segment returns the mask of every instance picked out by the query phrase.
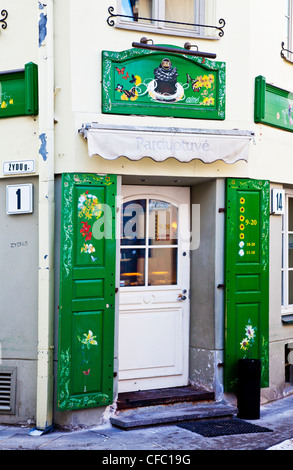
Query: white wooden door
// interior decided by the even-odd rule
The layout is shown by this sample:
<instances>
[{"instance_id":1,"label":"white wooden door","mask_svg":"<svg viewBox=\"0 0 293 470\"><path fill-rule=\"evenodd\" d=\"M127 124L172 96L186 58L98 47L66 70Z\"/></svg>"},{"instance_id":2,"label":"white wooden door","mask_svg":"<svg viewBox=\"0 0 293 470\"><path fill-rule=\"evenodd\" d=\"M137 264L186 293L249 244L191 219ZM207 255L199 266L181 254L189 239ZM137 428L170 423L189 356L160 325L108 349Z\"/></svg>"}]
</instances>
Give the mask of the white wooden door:
<instances>
[{"instance_id":1,"label":"white wooden door","mask_svg":"<svg viewBox=\"0 0 293 470\"><path fill-rule=\"evenodd\" d=\"M189 223L190 195L189 188L178 187L122 186L123 205L121 209L120 295L119 318L119 392L153 389L186 385L188 381L189 315Z\"/></svg>"}]
</instances>

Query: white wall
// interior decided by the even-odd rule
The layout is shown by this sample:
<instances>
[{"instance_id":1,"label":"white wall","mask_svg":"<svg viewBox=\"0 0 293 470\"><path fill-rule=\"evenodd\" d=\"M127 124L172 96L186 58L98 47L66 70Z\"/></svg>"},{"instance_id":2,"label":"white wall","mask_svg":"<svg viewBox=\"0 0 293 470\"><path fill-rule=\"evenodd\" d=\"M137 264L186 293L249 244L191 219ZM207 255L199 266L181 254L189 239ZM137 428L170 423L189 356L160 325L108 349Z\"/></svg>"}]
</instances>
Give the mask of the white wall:
<instances>
[{"instance_id":1,"label":"white wall","mask_svg":"<svg viewBox=\"0 0 293 470\"><path fill-rule=\"evenodd\" d=\"M264 75L268 82L284 88L293 89L292 72L292 65L280 57L281 42L286 36L286 0L278 2L278 7L272 0L246 1L236 3L232 0L220 0L216 2L215 25L222 16L226 22L224 29L224 37L217 40L191 39L192 43L198 44L200 50L216 52L217 60L227 62L226 115L225 121L213 121L158 117L106 115L101 113L101 50L120 51L131 48L132 41L139 41L142 32L124 30L107 25L108 7L114 3L108 0L102 4L93 0L88 0L80 13L80 3L76 0L65 0L56 4L55 15L58 28L56 39L63 39L62 47L56 46L56 51L58 63L57 68L56 85L62 88L56 99L56 113L60 122L56 125L57 144L56 157L56 171L61 172L67 169L108 172L127 174L171 174L190 176L233 176L265 178L275 181L291 183L293 176L286 170L291 158L290 149L292 137L290 133L260 125L254 124L254 80L257 75ZM149 160L129 164L125 158L109 163L98 157L88 158L86 143L77 131L82 124L92 121L108 124L140 125L149 126L234 129L250 130L256 133L255 144L250 145L250 156L248 164L240 162L231 166L222 162L206 165L199 161L186 164L170 161L165 165L159 165ZM152 37L155 43L167 43L182 47L188 37L166 36L148 33L146 37ZM62 19L67 16L70 20L69 27ZM282 166L279 159L275 155L282 155ZM63 54L68 47L69 54Z\"/></svg>"},{"instance_id":2,"label":"white wall","mask_svg":"<svg viewBox=\"0 0 293 470\"><path fill-rule=\"evenodd\" d=\"M263 75L268 82L293 92L292 64L280 57L281 44L286 38L286 0L275 1L271 0L216 0L215 25L221 17L226 21L223 38L212 40L154 34L124 30L107 25L108 9L112 4L117 12L116 2L112 0L88 0L82 3L78 0L56 0L54 4L55 76L55 143L55 163L56 173L71 172L115 173L125 175L187 176L191 177L224 178L228 176L268 179L275 183L293 184L292 157L293 134L254 123L254 81L256 76ZM216 53L219 61L226 62L226 119L222 121L212 121L176 118L108 115L101 113L101 50L120 51L131 48L132 41L138 41L144 35L153 39L156 44L162 43L182 47L187 40L198 45L200 50ZM97 156L89 159L85 140L77 132L81 125L92 121L113 125L118 124L143 126L248 130L256 132L255 142L250 144L249 161L230 165L218 161L208 165L196 160L184 165L172 159L159 164L147 159L132 163L124 157L110 163ZM40 3L36 0L8 0L2 7L8 10L7 29L3 30L0 23L0 71L22 68L26 62L38 62L38 16ZM38 133L38 116L0 119L0 177L2 181L0 200L2 211L0 218L6 225L5 235L1 232L1 244L4 257L0 263L2 268L4 258L9 263L9 250L4 248L14 227L11 221L4 216L5 198L5 186L12 179L2 174L2 163L9 160L36 159L36 175L38 175L38 154L40 143ZM293 336L291 327L284 328L281 323L280 290L280 218L271 217L271 294L270 307L271 355L273 367L271 381L272 388L280 389L283 378L283 363L284 343ZM32 308L29 323L25 323L25 333L20 344L28 344L29 332L34 331L34 338L25 356L35 359L35 340L37 312L36 297L32 294ZM6 279L2 270L3 288L7 289L6 296L10 296L13 291L11 278ZM7 322L10 314L7 309L9 297L5 297L5 308L0 320ZM31 245L31 256L38 257L37 248ZM37 293L37 281L32 277L32 285ZM15 345L10 342L8 349L11 355ZM0 341L2 331L10 337L10 331L0 329ZM19 267L18 260L14 258L12 266ZM35 411L30 405L29 416ZM29 225L31 236L34 225ZM21 357L16 353L15 360Z\"/></svg>"}]
</instances>

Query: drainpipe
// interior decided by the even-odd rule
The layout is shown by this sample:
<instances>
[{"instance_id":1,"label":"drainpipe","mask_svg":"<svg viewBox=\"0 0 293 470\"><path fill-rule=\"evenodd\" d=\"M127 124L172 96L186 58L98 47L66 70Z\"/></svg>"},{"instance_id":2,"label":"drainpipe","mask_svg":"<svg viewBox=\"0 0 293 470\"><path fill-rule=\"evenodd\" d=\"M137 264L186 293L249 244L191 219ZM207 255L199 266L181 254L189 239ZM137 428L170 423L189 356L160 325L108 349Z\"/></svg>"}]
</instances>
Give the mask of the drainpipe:
<instances>
[{"instance_id":1,"label":"drainpipe","mask_svg":"<svg viewBox=\"0 0 293 470\"><path fill-rule=\"evenodd\" d=\"M54 215L55 211L54 198L54 46L53 41L54 25L53 16L54 0L38 1L39 38L38 59L39 93L39 199L38 203L39 213L39 266L38 289L38 347L37 370L37 394L36 425L37 429L46 432L53 426L53 330L54 308Z\"/></svg>"}]
</instances>

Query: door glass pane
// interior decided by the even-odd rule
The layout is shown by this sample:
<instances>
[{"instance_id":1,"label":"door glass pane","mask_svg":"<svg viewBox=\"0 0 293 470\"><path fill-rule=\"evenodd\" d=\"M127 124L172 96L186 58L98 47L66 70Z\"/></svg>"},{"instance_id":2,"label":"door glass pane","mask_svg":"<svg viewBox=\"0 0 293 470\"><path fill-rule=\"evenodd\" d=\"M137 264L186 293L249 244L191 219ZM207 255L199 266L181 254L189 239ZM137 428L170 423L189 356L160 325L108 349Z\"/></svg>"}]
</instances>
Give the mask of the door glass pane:
<instances>
[{"instance_id":1,"label":"door glass pane","mask_svg":"<svg viewBox=\"0 0 293 470\"><path fill-rule=\"evenodd\" d=\"M282 269L284 269L284 235L282 232Z\"/></svg>"},{"instance_id":2,"label":"door glass pane","mask_svg":"<svg viewBox=\"0 0 293 470\"><path fill-rule=\"evenodd\" d=\"M288 212L288 219L289 231L293 231L293 198L289 197L291 198L288 198L288 207L289 205Z\"/></svg>"},{"instance_id":3,"label":"door glass pane","mask_svg":"<svg viewBox=\"0 0 293 470\"><path fill-rule=\"evenodd\" d=\"M289 268L293 267L293 234L289 234L288 237L288 266Z\"/></svg>"},{"instance_id":4,"label":"door glass pane","mask_svg":"<svg viewBox=\"0 0 293 470\"><path fill-rule=\"evenodd\" d=\"M153 286L158 285L177 285L177 248L149 248L148 269L148 284Z\"/></svg>"},{"instance_id":5,"label":"door glass pane","mask_svg":"<svg viewBox=\"0 0 293 470\"><path fill-rule=\"evenodd\" d=\"M138 22L144 24L149 24L152 22L149 20L144 20L138 19L138 17L143 18L153 18L152 12L153 10L153 0L121 0L122 10L123 15L131 16L133 18L128 18L124 20Z\"/></svg>"},{"instance_id":6,"label":"door glass pane","mask_svg":"<svg viewBox=\"0 0 293 470\"><path fill-rule=\"evenodd\" d=\"M282 271L281 274L281 292L282 298L281 305L284 305L284 271Z\"/></svg>"},{"instance_id":7,"label":"door glass pane","mask_svg":"<svg viewBox=\"0 0 293 470\"><path fill-rule=\"evenodd\" d=\"M143 286L145 283L145 249L121 249L120 275L120 287L129 286Z\"/></svg>"},{"instance_id":8,"label":"door glass pane","mask_svg":"<svg viewBox=\"0 0 293 470\"><path fill-rule=\"evenodd\" d=\"M174 0L165 0L165 19L167 20L174 21L182 23L193 23L191 24L197 23L195 16L195 0L180 0L182 1ZM194 29L194 26L182 25L176 26L186 29ZM174 24L166 23L166 26L172 27L176 27Z\"/></svg>"},{"instance_id":9,"label":"door glass pane","mask_svg":"<svg viewBox=\"0 0 293 470\"><path fill-rule=\"evenodd\" d=\"M138 200L134 200L124 203L122 208L121 229L121 245L143 245L146 243L145 236L145 230L146 222L145 224L146 214L146 199L140 199Z\"/></svg>"},{"instance_id":10,"label":"door glass pane","mask_svg":"<svg viewBox=\"0 0 293 470\"><path fill-rule=\"evenodd\" d=\"M149 245L164 245L177 244L178 238L177 239L178 223L178 211L177 207L169 203L162 201L153 199L149 201Z\"/></svg>"},{"instance_id":11,"label":"door glass pane","mask_svg":"<svg viewBox=\"0 0 293 470\"><path fill-rule=\"evenodd\" d=\"M288 301L289 305L292 305L293 303L293 271L289 271L288 288L288 297L289 297Z\"/></svg>"}]
</instances>

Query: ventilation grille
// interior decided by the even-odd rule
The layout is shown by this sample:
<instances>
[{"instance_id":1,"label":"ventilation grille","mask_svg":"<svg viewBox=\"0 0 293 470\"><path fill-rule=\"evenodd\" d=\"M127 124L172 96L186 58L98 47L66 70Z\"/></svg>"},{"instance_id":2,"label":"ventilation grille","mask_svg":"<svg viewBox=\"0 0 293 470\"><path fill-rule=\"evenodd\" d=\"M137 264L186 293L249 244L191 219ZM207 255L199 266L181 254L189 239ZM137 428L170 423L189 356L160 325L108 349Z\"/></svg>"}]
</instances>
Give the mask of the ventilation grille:
<instances>
[{"instance_id":1,"label":"ventilation grille","mask_svg":"<svg viewBox=\"0 0 293 470\"><path fill-rule=\"evenodd\" d=\"M15 414L15 401L16 379L16 368L2 367L0 365L0 414Z\"/></svg>"}]
</instances>

